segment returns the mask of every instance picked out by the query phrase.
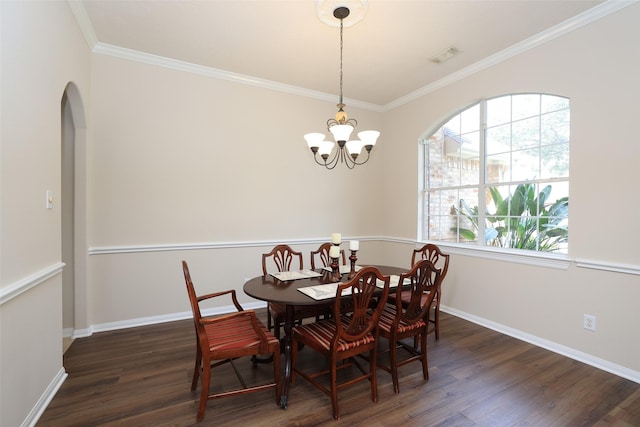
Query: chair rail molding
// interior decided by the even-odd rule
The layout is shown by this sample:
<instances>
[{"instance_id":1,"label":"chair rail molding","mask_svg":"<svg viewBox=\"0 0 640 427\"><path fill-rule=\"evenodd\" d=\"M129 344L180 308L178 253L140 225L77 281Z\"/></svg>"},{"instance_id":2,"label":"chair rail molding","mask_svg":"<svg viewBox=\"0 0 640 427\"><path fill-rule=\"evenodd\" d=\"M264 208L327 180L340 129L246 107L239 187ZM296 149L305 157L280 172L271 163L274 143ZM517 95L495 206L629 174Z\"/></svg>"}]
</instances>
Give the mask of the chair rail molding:
<instances>
[{"instance_id":1,"label":"chair rail molding","mask_svg":"<svg viewBox=\"0 0 640 427\"><path fill-rule=\"evenodd\" d=\"M33 274L7 286L0 288L0 305L1 305L10 300L53 277L61 273L65 265L63 262L57 262Z\"/></svg>"},{"instance_id":2,"label":"chair rail molding","mask_svg":"<svg viewBox=\"0 0 640 427\"><path fill-rule=\"evenodd\" d=\"M601 270L620 273L636 275L640 275L640 265L624 264L598 260L576 259L575 262L576 266L582 268Z\"/></svg>"},{"instance_id":3,"label":"chair rail molding","mask_svg":"<svg viewBox=\"0 0 640 427\"><path fill-rule=\"evenodd\" d=\"M287 244L291 246L306 244L312 244L316 245L328 241L328 237L324 238L290 239L248 241L206 242L178 243L172 244L159 244L118 246L92 247L88 250L88 255L118 254L123 253L151 252L172 251L200 250L215 249L225 249L255 247L272 247L281 244ZM378 238L368 237L360 238L352 237L351 238L342 240L357 239L361 241L372 240L379 240Z\"/></svg>"},{"instance_id":4,"label":"chair rail molding","mask_svg":"<svg viewBox=\"0 0 640 427\"><path fill-rule=\"evenodd\" d=\"M388 236L353 236L343 237L344 241L355 239L361 242L374 242L395 243L409 245L417 248L427 243L435 243L450 254L481 258L557 269L567 270L572 263L577 267L601 270L610 272L640 275L640 265L618 263L600 260L572 259L565 255L522 250L518 251L462 244L433 241L421 241L413 239ZM216 242L202 242L137 245L90 247L87 254L91 256L110 254L175 251L222 249L257 247L272 247L279 244L288 244L292 246L307 244L317 245L326 242L328 238L309 238L305 239L290 239Z\"/></svg>"}]
</instances>

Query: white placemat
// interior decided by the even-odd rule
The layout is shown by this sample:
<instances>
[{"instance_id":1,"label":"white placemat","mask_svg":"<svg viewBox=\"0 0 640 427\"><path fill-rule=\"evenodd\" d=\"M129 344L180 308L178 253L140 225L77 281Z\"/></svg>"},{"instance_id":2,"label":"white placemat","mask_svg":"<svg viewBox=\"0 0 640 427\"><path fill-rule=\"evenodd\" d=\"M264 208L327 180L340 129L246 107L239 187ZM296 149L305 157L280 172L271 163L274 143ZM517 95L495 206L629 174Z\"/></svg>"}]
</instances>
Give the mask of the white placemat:
<instances>
[{"instance_id":1,"label":"white placemat","mask_svg":"<svg viewBox=\"0 0 640 427\"><path fill-rule=\"evenodd\" d=\"M337 282L339 283L332 283L299 288L297 290L316 300L322 300L326 299L335 298L338 286L343 283ZM350 287L343 290L343 295L351 295L351 289Z\"/></svg>"},{"instance_id":2,"label":"white placemat","mask_svg":"<svg viewBox=\"0 0 640 427\"><path fill-rule=\"evenodd\" d=\"M400 277L399 275L390 275L390 283L389 287L391 288L395 288L398 286ZM377 280L377 287L382 288L383 288L384 284L384 282L379 280Z\"/></svg>"},{"instance_id":3,"label":"white placemat","mask_svg":"<svg viewBox=\"0 0 640 427\"><path fill-rule=\"evenodd\" d=\"M318 277L323 274L316 272L312 270L300 270L298 271L288 271L273 273L270 275L281 281L288 281L309 278Z\"/></svg>"}]
</instances>

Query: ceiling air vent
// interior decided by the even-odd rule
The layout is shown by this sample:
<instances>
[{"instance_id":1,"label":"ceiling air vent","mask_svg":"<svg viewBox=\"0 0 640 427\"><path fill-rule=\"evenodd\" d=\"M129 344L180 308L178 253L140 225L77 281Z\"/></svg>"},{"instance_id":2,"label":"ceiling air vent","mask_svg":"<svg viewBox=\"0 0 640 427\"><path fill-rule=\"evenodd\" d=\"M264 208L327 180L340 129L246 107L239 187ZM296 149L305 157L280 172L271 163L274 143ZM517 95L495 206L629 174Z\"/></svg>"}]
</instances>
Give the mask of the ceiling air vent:
<instances>
[{"instance_id":1,"label":"ceiling air vent","mask_svg":"<svg viewBox=\"0 0 640 427\"><path fill-rule=\"evenodd\" d=\"M429 58L430 61L437 64L443 63L448 60L462 52L457 48L455 47L449 47L449 48L445 50L436 56Z\"/></svg>"}]
</instances>

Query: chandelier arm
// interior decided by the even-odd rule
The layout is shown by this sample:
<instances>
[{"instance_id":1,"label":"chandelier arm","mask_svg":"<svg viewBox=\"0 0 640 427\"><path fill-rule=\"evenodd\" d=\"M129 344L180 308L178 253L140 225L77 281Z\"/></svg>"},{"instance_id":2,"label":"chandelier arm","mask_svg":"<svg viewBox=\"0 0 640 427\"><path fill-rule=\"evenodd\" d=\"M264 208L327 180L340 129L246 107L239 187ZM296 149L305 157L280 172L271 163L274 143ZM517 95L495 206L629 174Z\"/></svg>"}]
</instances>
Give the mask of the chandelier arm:
<instances>
[{"instance_id":1,"label":"chandelier arm","mask_svg":"<svg viewBox=\"0 0 640 427\"><path fill-rule=\"evenodd\" d=\"M338 164L339 157L339 153L336 153L332 159L332 160L327 163L325 161L325 165L324 165L326 169L331 170L335 168Z\"/></svg>"},{"instance_id":2,"label":"chandelier arm","mask_svg":"<svg viewBox=\"0 0 640 427\"><path fill-rule=\"evenodd\" d=\"M334 169L337 166L340 155L340 154L337 150L329 160L328 156L327 159L323 159L323 163L319 161L316 154L314 154L314 159L316 163L330 170Z\"/></svg>"},{"instance_id":3,"label":"chandelier arm","mask_svg":"<svg viewBox=\"0 0 640 427\"><path fill-rule=\"evenodd\" d=\"M353 169L357 164L348 153L345 148L342 154L342 155L344 158L345 165L346 165L348 169Z\"/></svg>"},{"instance_id":4,"label":"chandelier arm","mask_svg":"<svg viewBox=\"0 0 640 427\"><path fill-rule=\"evenodd\" d=\"M339 152L336 152L331 160L330 160L328 169L332 169L336 167L338 165L339 161Z\"/></svg>"},{"instance_id":5,"label":"chandelier arm","mask_svg":"<svg viewBox=\"0 0 640 427\"><path fill-rule=\"evenodd\" d=\"M326 161L324 161L324 163L319 161L318 158L317 153L314 153L314 158L315 162L319 165L324 166L326 165Z\"/></svg>"},{"instance_id":6,"label":"chandelier arm","mask_svg":"<svg viewBox=\"0 0 640 427\"><path fill-rule=\"evenodd\" d=\"M370 151L367 150L367 156L365 160L361 162L356 161L357 159L353 161L354 165L362 165L368 161L370 156Z\"/></svg>"}]
</instances>

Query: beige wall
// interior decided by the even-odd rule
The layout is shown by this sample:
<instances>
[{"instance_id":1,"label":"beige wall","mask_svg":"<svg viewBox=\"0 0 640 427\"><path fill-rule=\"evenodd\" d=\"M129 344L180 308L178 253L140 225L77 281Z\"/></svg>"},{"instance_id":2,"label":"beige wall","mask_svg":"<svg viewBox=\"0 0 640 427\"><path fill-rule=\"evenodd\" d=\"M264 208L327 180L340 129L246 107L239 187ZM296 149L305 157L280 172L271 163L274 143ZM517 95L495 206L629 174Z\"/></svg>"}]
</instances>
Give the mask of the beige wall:
<instances>
[{"instance_id":1,"label":"beige wall","mask_svg":"<svg viewBox=\"0 0 640 427\"><path fill-rule=\"evenodd\" d=\"M93 56L92 152L90 161L92 206L91 247L113 246L325 237L335 230L358 234L374 232L377 222L375 193L380 181L376 173L383 160L374 155L370 167L351 170L339 168L331 172L315 165L303 137L304 133L324 130L326 121L336 113L334 104L179 71L124 60L105 55ZM380 114L351 108L350 114L357 118L361 129L378 125ZM392 143L391 137L381 137L380 144Z\"/></svg>"},{"instance_id":2,"label":"beige wall","mask_svg":"<svg viewBox=\"0 0 640 427\"><path fill-rule=\"evenodd\" d=\"M636 303L640 300L640 249L634 236L640 208L636 165L640 156L633 116L637 114L637 77L640 73L640 52L636 46L640 5L636 4L598 21L432 93L385 115L385 133L394 135L395 151L385 149L384 193L390 206L408 206L416 201L418 175L415 168L399 168L393 165L403 164L415 159L418 138L451 114L483 98L516 92L541 92L565 96L571 99L570 231L570 259L595 261L613 271L618 264L635 267L635 275L579 268L573 262L567 270L523 265L459 255L453 256L444 294L444 304L453 312L515 329L539 338L628 368L636 379L640 370L640 312ZM383 235L411 238L417 234L415 209L396 210L381 226ZM582 321L584 313L597 316L597 333L583 330Z\"/></svg>"},{"instance_id":3,"label":"beige wall","mask_svg":"<svg viewBox=\"0 0 640 427\"><path fill-rule=\"evenodd\" d=\"M89 52L66 2L1 2L2 76L0 291L10 290L34 276L43 275L41 283L0 304L0 425L16 425L38 418L34 411L43 408L63 373L60 342L62 334L61 274L55 274L61 260L60 209L44 210L44 194L47 189L60 193L60 101L67 82L74 81L88 110L87 146L80 151L87 159L87 233L83 243L88 249L88 273L76 283L82 312L76 315L76 328L83 333L175 318L189 312L179 260L189 260L196 287L206 291L232 287L241 290L244 279L260 274L260 254L283 240L306 252L337 231L361 239L361 262L405 266L417 235L418 139L444 118L480 98L525 91L546 92L571 97L572 119L571 174L571 260L594 260L606 270L583 269L573 262L565 269L518 264L497 256L492 259L455 247L444 294L445 309L459 315L603 362L640 379L639 311L636 303L640 298L640 252L631 234L640 206L634 179L640 147L635 141L636 81L640 71L636 24L640 19L638 4L385 113L349 108L361 128L380 128L383 132L369 165L352 171L341 168L330 172L314 165L301 135L318 130L335 111L333 103ZM584 312L598 316L598 330L594 334L581 328ZM629 265L636 275L613 272L615 264ZM37 372L25 380L24 372L32 371L37 356ZM243 304L256 304L239 291Z\"/></svg>"},{"instance_id":4,"label":"beige wall","mask_svg":"<svg viewBox=\"0 0 640 427\"><path fill-rule=\"evenodd\" d=\"M375 155L368 167L349 170L343 167L332 171L316 166L302 136L305 132L322 130L327 118L336 113L334 104L212 78L124 60L105 55L93 55L93 93L90 167L91 221L90 227L91 267L89 312L92 324L115 322L188 310L179 260L194 258L194 253L187 251L156 252L158 245L228 245L205 253L209 260L206 275L216 277L206 284L217 289L232 287L240 289L244 279L260 273L260 253L266 252L264 242L328 239L332 232L340 231L346 236L373 235L382 219L378 211L380 178L376 172L383 161ZM377 126L381 114L352 108L348 110L364 129ZM119 253L129 246L145 246L150 250L139 254ZM254 248L227 248L240 244Z\"/></svg>"},{"instance_id":5,"label":"beige wall","mask_svg":"<svg viewBox=\"0 0 640 427\"><path fill-rule=\"evenodd\" d=\"M35 417L34 409L41 405L47 390L62 378L62 328L61 263L61 219L59 203L61 178L61 101L66 85L73 81L88 106L90 51L66 2L58 1L27 2L1 1L0 5L1 69L1 127L0 148L1 152L0 281L2 300L0 309L0 426L17 426ZM56 201L51 211L45 208L45 190L52 190ZM30 288L24 292L20 293L20 288Z\"/></svg>"}]
</instances>

